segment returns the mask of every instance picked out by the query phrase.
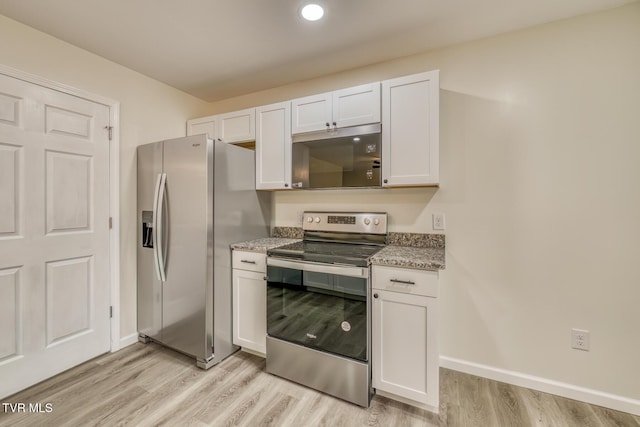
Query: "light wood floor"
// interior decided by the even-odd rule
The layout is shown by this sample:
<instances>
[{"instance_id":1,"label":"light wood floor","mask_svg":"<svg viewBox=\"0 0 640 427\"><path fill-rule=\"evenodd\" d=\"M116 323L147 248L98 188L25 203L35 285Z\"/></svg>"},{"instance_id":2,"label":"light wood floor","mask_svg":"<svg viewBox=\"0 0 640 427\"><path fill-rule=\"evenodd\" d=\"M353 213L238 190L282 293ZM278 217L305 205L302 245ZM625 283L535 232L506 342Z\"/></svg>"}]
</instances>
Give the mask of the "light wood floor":
<instances>
[{"instance_id":1,"label":"light wood floor","mask_svg":"<svg viewBox=\"0 0 640 427\"><path fill-rule=\"evenodd\" d=\"M158 426L260 426L264 425L301 427L305 426L517 426L619 426L640 427L640 418L610 410L441 368L441 407L439 416L379 396L375 396L369 409L364 409L265 373L265 360L240 351L206 372L196 368L192 360L154 344L136 344L118 352L98 358L1 401L5 403L34 403L51 404L53 411L49 413L7 413L0 406L0 426Z\"/></svg>"}]
</instances>

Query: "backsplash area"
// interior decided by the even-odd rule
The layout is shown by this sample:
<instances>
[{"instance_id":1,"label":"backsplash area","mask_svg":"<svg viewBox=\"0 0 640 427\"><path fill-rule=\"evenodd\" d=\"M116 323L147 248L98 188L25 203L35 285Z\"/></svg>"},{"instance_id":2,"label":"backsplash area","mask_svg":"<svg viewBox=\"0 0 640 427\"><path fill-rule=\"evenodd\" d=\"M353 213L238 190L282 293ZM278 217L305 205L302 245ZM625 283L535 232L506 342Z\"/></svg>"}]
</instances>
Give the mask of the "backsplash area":
<instances>
[{"instance_id":1,"label":"backsplash area","mask_svg":"<svg viewBox=\"0 0 640 427\"><path fill-rule=\"evenodd\" d=\"M402 246L424 248L445 249L445 235L443 234L405 233L388 232L388 245Z\"/></svg>"},{"instance_id":2,"label":"backsplash area","mask_svg":"<svg viewBox=\"0 0 640 427\"><path fill-rule=\"evenodd\" d=\"M303 239L303 231L301 227L282 227L276 226L272 228L271 237L277 238Z\"/></svg>"},{"instance_id":3,"label":"backsplash area","mask_svg":"<svg viewBox=\"0 0 640 427\"><path fill-rule=\"evenodd\" d=\"M388 232L388 245L422 248L445 249L445 234L406 233ZM271 237L276 238L303 239L303 230L299 227L283 227L277 226L272 229Z\"/></svg>"},{"instance_id":4,"label":"backsplash area","mask_svg":"<svg viewBox=\"0 0 640 427\"><path fill-rule=\"evenodd\" d=\"M415 188L371 189L327 190L300 190L278 191L273 193L273 208L272 217L276 219L272 225L294 227L302 227L299 218L301 213L307 211L366 212L386 212L388 216L388 231L406 233L440 233L432 228L432 213L437 212L446 212L438 200L438 189L431 187Z\"/></svg>"}]
</instances>

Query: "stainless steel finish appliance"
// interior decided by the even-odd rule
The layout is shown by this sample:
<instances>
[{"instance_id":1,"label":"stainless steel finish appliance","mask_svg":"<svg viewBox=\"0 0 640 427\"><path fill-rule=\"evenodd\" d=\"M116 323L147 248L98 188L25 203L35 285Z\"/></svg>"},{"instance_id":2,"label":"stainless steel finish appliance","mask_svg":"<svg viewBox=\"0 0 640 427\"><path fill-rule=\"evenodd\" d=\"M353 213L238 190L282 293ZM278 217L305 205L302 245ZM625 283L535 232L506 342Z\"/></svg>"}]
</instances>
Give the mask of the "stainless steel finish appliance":
<instances>
[{"instance_id":1,"label":"stainless steel finish appliance","mask_svg":"<svg viewBox=\"0 0 640 427\"><path fill-rule=\"evenodd\" d=\"M370 360L371 346L371 323L369 258L386 244L387 215L383 213L349 213L305 212L303 218L304 240L267 251L267 371L368 408L372 392Z\"/></svg>"},{"instance_id":2,"label":"stainless steel finish appliance","mask_svg":"<svg viewBox=\"0 0 640 427\"><path fill-rule=\"evenodd\" d=\"M231 260L230 243L269 236L270 194L255 191L254 152L249 150L209 139L205 134L147 144L138 147L137 216L138 222L137 243L138 281L137 316L140 341L152 340L195 358L198 366L206 369L224 359L239 348L232 344L232 311Z\"/></svg>"},{"instance_id":3,"label":"stainless steel finish appliance","mask_svg":"<svg viewBox=\"0 0 640 427\"><path fill-rule=\"evenodd\" d=\"M292 156L292 187L297 188L311 189L330 188L346 188L381 187L380 169L381 165L381 125L377 123L368 125L299 134L293 136Z\"/></svg>"}]
</instances>

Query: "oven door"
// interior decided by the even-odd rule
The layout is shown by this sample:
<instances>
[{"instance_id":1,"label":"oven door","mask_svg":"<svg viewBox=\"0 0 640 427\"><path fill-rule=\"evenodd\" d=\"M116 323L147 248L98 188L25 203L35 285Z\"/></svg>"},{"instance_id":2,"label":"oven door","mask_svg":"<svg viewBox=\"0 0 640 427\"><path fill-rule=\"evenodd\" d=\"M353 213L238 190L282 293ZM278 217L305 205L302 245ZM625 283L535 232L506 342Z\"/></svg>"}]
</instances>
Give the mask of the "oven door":
<instances>
[{"instance_id":1,"label":"oven door","mask_svg":"<svg viewBox=\"0 0 640 427\"><path fill-rule=\"evenodd\" d=\"M283 260L275 258L267 258L267 331L269 336L322 351L367 362L368 358L368 331L367 308L368 269L364 268Z\"/></svg>"}]
</instances>

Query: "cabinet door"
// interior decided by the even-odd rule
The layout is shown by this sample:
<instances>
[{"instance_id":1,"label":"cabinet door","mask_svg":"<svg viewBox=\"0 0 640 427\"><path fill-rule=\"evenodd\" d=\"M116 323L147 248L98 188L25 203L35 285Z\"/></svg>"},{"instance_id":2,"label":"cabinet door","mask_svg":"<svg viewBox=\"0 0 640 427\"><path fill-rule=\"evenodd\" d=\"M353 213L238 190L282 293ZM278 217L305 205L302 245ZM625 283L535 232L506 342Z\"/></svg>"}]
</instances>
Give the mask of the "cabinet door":
<instances>
[{"instance_id":1,"label":"cabinet door","mask_svg":"<svg viewBox=\"0 0 640 427\"><path fill-rule=\"evenodd\" d=\"M437 185L439 181L439 71L437 70L382 82L382 170L383 186L414 186Z\"/></svg>"},{"instance_id":2,"label":"cabinet door","mask_svg":"<svg viewBox=\"0 0 640 427\"><path fill-rule=\"evenodd\" d=\"M250 141L254 141L256 136L255 129L255 108L222 114L218 116L219 129L218 138L227 143L233 143Z\"/></svg>"},{"instance_id":3,"label":"cabinet door","mask_svg":"<svg viewBox=\"0 0 640 427\"><path fill-rule=\"evenodd\" d=\"M381 113L380 102L380 82L373 83L340 90L333 92L332 100L333 106L332 122L338 127L343 127L360 125L380 122Z\"/></svg>"},{"instance_id":4,"label":"cabinet door","mask_svg":"<svg viewBox=\"0 0 640 427\"><path fill-rule=\"evenodd\" d=\"M291 102L284 102L256 108L257 121L256 144L256 189L291 189L291 155L292 149L291 126Z\"/></svg>"},{"instance_id":5,"label":"cabinet door","mask_svg":"<svg viewBox=\"0 0 640 427\"><path fill-rule=\"evenodd\" d=\"M207 134L210 138L214 140L218 138L218 116L211 116L207 117L189 120L187 122L187 136L203 134Z\"/></svg>"},{"instance_id":6,"label":"cabinet door","mask_svg":"<svg viewBox=\"0 0 640 427\"><path fill-rule=\"evenodd\" d=\"M331 124L332 120L332 92L325 93L291 100L292 117L291 130L293 134L315 131L328 130L327 124Z\"/></svg>"},{"instance_id":7,"label":"cabinet door","mask_svg":"<svg viewBox=\"0 0 640 427\"><path fill-rule=\"evenodd\" d=\"M373 289L372 332L372 381L375 388L422 404L437 408L439 382L437 336L437 300L432 298Z\"/></svg>"},{"instance_id":8,"label":"cabinet door","mask_svg":"<svg viewBox=\"0 0 640 427\"><path fill-rule=\"evenodd\" d=\"M233 269L233 344L261 353L266 353L266 285L265 274L263 273Z\"/></svg>"}]
</instances>

